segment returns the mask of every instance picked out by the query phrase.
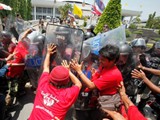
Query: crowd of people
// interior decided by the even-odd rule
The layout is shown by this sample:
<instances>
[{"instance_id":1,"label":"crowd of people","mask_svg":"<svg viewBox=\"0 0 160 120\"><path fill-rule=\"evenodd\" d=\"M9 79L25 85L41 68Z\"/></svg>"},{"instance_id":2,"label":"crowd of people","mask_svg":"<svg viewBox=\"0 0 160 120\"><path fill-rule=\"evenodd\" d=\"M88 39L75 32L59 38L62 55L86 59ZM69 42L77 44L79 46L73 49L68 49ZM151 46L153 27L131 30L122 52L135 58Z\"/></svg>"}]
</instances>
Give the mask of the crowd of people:
<instances>
[{"instance_id":1,"label":"crowd of people","mask_svg":"<svg viewBox=\"0 0 160 120\"><path fill-rule=\"evenodd\" d=\"M36 92L33 109L29 117L24 119L33 120L64 120L69 109L74 105L75 110L73 114L76 120L148 120L145 117L144 108L148 101L150 101L151 96L155 98L157 103L159 103L158 99L158 95L160 92L160 88L158 87L160 71L159 68L160 58L160 42L155 42L150 50L146 51L146 41L142 38L137 38L129 43L123 42L118 46L112 44L108 44L99 50L99 54L90 53L84 60L75 59L71 56L65 56L66 60L59 61L61 65L56 65L51 60L55 61L57 54L65 54L69 55L71 47L64 51L62 47L58 46L64 42L58 43L49 43L45 44L46 38L44 34L46 31L43 20L39 20L39 31L33 31L33 29L28 29L18 38L16 44L12 40L12 34L8 31L0 31L0 80L1 78L0 87L0 112L1 116L0 120L4 120L8 113L7 107L13 105L16 97L25 94L25 84L29 81L32 85L32 87ZM55 33L59 38L63 38L60 33L66 32L71 27L75 29L77 28L74 18L70 18L68 22L64 23L67 28L65 32L59 27ZM84 41L92 37L96 36L93 25L88 25L83 38ZM104 23L103 31L104 33L110 30L108 25ZM138 93L142 95L139 103L137 105L137 97ZM79 31L75 31L77 38L81 35ZM18 14L17 20L22 19ZM160 118L157 112L157 120ZM71 36L66 38L71 39ZM69 44L69 41L64 44Z\"/></svg>"}]
</instances>

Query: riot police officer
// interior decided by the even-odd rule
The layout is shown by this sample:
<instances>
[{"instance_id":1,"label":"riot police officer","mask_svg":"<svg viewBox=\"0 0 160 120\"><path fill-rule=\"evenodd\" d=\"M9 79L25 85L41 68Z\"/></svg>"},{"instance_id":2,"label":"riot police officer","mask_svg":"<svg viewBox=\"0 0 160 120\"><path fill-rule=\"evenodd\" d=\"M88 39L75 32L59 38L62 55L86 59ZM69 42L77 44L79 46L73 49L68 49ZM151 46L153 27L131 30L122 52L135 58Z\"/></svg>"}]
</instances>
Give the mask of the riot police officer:
<instances>
[{"instance_id":1,"label":"riot police officer","mask_svg":"<svg viewBox=\"0 0 160 120\"><path fill-rule=\"evenodd\" d=\"M117 64L116 62L117 66L121 72L123 77L124 83L126 90L127 95L130 97L133 102L135 102L137 91L137 87L135 83L135 80L131 78L131 72L136 66L136 61L134 61L133 55L133 51L131 47L128 43L120 43L119 47L120 51L120 56L118 61Z\"/></svg>"},{"instance_id":2,"label":"riot police officer","mask_svg":"<svg viewBox=\"0 0 160 120\"><path fill-rule=\"evenodd\" d=\"M154 43L151 49L145 52L146 54L147 57L148 55L148 59L146 63L147 63L147 67L153 68L156 69L160 69L159 64L160 66L160 57L159 59L160 55L160 41L158 41ZM157 97L152 95L152 98L151 97L151 92L149 88L145 86L144 87L143 92L141 98L141 100L138 105L139 110L143 113L144 112L143 109L145 106L147 102L148 101L153 98L153 97ZM157 76L149 73L145 75L147 75L147 76L151 81L152 82L156 85L158 85L159 81L159 76Z\"/></svg>"},{"instance_id":3,"label":"riot police officer","mask_svg":"<svg viewBox=\"0 0 160 120\"><path fill-rule=\"evenodd\" d=\"M94 30L94 26L90 24L86 27L86 29L87 31L85 35L85 40L89 39L90 38L95 36L96 34L92 31Z\"/></svg>"}]
</instances>

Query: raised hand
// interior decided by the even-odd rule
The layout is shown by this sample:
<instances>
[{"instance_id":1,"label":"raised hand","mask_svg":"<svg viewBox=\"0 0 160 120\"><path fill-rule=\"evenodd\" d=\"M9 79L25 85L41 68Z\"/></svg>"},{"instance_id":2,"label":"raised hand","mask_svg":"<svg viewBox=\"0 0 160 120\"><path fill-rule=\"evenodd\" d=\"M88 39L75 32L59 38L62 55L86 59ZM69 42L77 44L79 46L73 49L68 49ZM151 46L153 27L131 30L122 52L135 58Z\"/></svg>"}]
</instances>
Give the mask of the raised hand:
<instances>
[{"instance_id":1,"label":"raised hand","mask_svg":"<svg viewBox=\"0 0 160 120\"><path fill-rule=\"evenodd\" d=\"M49 44L47 44L47 53L50 54L55 54L56 52L56 45L53 43Z\"/></svg>"},{"instance_id":2,"label":"raised hand","mask_svg":"<svg viewBox=\"0 0 160 120\"><path fill-rule=\"evenodd\" d=\"M71 68L72 68L76 71L78 72L82 70L83 63L82 61L80 65L76 59L72 59L70 63Z\"/></svg>"},{"instance_id":3,"label":"raised hand","mask_svg":"<svg viewBox=\"0 0 160 120\"><path fill-rule=\"evenodd\" d=\"M70 65L68 64L67 60L62 60L61 65L66 68L69 69L70 69Z\"/></svg>"}]
</instances>

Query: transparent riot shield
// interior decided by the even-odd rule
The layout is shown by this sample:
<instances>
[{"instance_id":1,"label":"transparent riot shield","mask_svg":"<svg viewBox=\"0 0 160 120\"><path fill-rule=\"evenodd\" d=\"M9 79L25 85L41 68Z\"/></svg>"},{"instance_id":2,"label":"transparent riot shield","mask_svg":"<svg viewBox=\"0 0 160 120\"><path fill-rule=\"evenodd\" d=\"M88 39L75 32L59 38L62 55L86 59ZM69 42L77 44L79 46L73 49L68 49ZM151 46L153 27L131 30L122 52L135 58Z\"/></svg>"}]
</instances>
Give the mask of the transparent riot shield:
<instances>
[{"instance_id":1,"label":"transparent riot shield","mask_svg":"<svg viewBox=\"0 0 160 120\"><path fill-rule=\"evenodd\" d=\"M6 25L5 26L5 30L11 32L16 39L17 40L18 40L19 34L17 31L16 26L15 17L11 15L10 14L7 18Z\"/></svg>"},{"instance_id":2,"label":"transparent riot shield","mask_svg":"<svg viewBox=\"0 0 160 120\"><path fill-rule=\"evenodd\" d=\"M55 59L54 57L54 62L52 62L52 66L61 65L62 60L65 60L70 61L72 59L77 59L79 62L81 54L82 44L84 38L84 34L82 30L80 29L75 29L65 26L59 26L52 24L49 23L47 26L46 33L46 38L45 45L51 43L53 43L57 45L57 53Z\"/></svg>"},{"instance_id":3,"label":"transparent riot shield","mask_svg":"<svg viewBox=\"0 0 160 120\"><path fill-rule=\"evenodd\" d=\"M125 26L121 26L117 28L101 34L99 34L96 36L88 39L83 42L82 52L81 59L80 61L84 61L84 72L89 72L94 69L91 68L97 69L98 67L98 60L99 50L108 44L117 45L119 48L120 43L125 42L126 42L125 30ZM89 74L88 77L90 76Z\"/></svg>"}]
</instances>

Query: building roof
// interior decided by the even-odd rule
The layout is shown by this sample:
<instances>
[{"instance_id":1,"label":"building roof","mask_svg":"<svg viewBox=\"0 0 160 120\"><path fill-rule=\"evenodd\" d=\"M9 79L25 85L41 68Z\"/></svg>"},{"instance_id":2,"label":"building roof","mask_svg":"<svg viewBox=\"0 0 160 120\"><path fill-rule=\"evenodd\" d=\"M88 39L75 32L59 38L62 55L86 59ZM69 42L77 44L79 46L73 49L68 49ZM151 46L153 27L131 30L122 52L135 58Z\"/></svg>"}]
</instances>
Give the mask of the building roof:
<instances>
[{"instance_id":1,"label":"building roof","mask_svg":"<svg viewBox=\"0 0 160 120\"><path fill-rule=\"evenodd\" d=\"M33 6L44 7L49 7L53 8L55 5L56 7L64 5L66 2L73 4L75 3L78 6L84 11L89 11L87 12L91 11L91 4L85 2L86 6L82 6L83 0L31 0ZM142 11L127 10L123 9L122 10L122 16L126 17L131 16L138 16L142 14Z\"/></svg>"},{"instance_id":2,"label":"building roof","mask_svg":"<svg viewBox=\"0 0 160 120\"><path fill-rule=\"evenodd\" d=\"M142 14L142 11L138 11L128 10L122 9L122 14L124 17L131 16L138 16Z\"/></svg>"}]
</instances>

